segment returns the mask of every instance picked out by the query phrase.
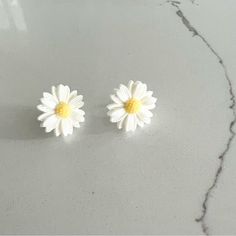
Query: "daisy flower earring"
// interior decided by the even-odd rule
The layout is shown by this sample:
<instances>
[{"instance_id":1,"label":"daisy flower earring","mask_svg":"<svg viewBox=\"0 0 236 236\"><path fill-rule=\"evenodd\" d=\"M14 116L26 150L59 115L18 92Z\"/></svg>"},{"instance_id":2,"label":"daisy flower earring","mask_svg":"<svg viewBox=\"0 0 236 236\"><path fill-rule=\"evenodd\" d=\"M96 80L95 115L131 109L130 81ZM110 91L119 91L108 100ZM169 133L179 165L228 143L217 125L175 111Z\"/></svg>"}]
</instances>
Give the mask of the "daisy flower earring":
<instances>
[{"instance_id":1,"label":"daisy flower earring","mask_svg":"<svg viewBox=\"0 0 236 236\"><path fill-rule=\"evenodd\" d=\"M56 87L52 85L51 93L46 93L48 92L43 93L43 98L40 98L41 104L37 106L37 109L44 113L38 116L38 120L42 122L40 127L44 127L46 132L50 132L54 130L56 136L62 135L66 136L73 133L73 128L80 128L80 122L84 122L85 118L84 119L85 112L80 109L84 104L82 95L77 95L77 91L75 90L71 92L69 87L60 84Z\"/></svg>"},{"instance_id":2,"label":"daisy flower earring","mask_svg":"<svg viewBox=\"0 0 236 236\"><path fill-rule=\"evenodd\" d=\"M123 128L127 131L135 131L138 126L142 127L146 124L149 124L153 115L150 110L155 108L156 98L152 97L153 91L147 91L147 85L139 81L134 82L129 80L128 86L121 84L119 89L115 89L116 93L115 95L111 95L111 100L112 98L113 103L107 106L108 110L108 116L110 116L110 121L117 124L118 130Z\"/></svg>"}]
</instances>

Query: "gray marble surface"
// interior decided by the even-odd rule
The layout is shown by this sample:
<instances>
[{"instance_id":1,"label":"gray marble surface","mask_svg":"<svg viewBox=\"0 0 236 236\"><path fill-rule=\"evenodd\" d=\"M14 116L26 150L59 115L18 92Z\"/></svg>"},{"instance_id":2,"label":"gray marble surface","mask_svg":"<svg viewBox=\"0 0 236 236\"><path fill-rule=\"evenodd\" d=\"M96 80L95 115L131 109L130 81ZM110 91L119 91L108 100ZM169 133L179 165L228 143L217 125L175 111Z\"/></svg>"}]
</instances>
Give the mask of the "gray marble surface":
<instances>
[{"instance_id":1,"label":"gray marble surface","mask_svg":"<svg viewBox=\"0 0 236 236\"><path fill-rule=\"evenodd\" d=\"M171 1L143 0L86 0L47 0L43 1L29 0L0 0L0 7L0 151L0 234L179 234L183 235L220 234L236 234L236 177L235 110L236 68L235 64L236 52L236 33L234 29L236 6L235 0L220 0ZM81 129L75 131L73 136L63 139L44 133L36 119L39 113L36 108L43 91L49 90L51 86L61 83L67 84L84 95L86 120ZM120 83L125 83L131 79L144 81L152 89L158 100L151 125L130 134L126 134L117 130L107 117L105 106L110 102L109 95Z\"/></svg>"}]
</instances>

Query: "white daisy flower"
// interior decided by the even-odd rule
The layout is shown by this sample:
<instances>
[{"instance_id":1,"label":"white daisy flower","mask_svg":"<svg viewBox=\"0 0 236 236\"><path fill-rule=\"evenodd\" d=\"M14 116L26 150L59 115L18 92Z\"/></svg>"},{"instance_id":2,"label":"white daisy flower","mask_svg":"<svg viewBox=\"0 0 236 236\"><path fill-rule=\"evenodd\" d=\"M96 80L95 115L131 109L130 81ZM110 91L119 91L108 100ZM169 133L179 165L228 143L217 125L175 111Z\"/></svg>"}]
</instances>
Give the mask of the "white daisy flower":
<instances>
[{"instance_id":1,"label":"white daisy flower","mask_svg":"<svg viewBox=\"0 0 236 236\"><path fill-rule=\"evenodd\" d=\"M56 136L62 135L66 136L73 133L73 128L80 128L80 122L84 122L85 118L84 119L85 112L80 109L84 104L82 95L77 95L77 91L75 90L71 92L69 87L60 84L56 87L52 85L51 93L43 93L43 98L41 98L41 104L36 107L44 113L38 116L38 120L42 122L40 127L45 127L45 132L50 132L54 130Z\"/></svg>"},{"instance_id":2,"label":"white daisy flower","mask_svg":"<svg viewBox=\"0 0 236 236\"><path fill-rule=\"evenodd\" d=\"M139 81L134 82L129 80L128 86L121 84L119 89L115 89L116 93L115 95L111 95L111 98L114 103L108 105L107 107L109 110L107 114L110 116L110 121L117 124L118 130L123 128L127 131L135 131L138 126L142 127L146 124L149 124L153 115L150 110L155 108L156 98L152 97L153 91L147 91L147 85Z\"/></svg>"}]
</instances>

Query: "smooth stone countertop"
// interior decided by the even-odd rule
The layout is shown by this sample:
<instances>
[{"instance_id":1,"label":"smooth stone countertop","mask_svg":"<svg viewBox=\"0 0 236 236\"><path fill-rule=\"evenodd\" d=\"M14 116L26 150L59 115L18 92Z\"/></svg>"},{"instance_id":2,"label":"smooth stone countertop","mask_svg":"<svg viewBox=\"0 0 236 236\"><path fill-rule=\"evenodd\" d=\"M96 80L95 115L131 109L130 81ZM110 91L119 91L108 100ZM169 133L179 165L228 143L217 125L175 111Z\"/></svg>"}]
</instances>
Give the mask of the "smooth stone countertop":
<instances>
[{"instance_id":1,"label":"smooth stone countertop","mask_svg":"<svg viewBox=\"0 0 236 236\"><path fill-rule=\"evenodd\" d=\"M236 107L235 103L236 85L236 41L235 20L236 4L234 0L159 1L155 0L86 0L46 0L42 1L30 0L0 0L0 160L0 234L180 234L184 235L217 234L236 234L236 144L235 137ZM86 122L69 138L56 138L49 134L45 134L36 119L39 113L36 109L43 91L49 91L51 86L61 83L66 84L83 94L85 102ZM130 79L144 81L158 99L151 125L128 134L118 131L115 125L110 123L106 113L106 106L110 101L109 96L120 83L127 83Z\"/></svg>"}]
</instances>

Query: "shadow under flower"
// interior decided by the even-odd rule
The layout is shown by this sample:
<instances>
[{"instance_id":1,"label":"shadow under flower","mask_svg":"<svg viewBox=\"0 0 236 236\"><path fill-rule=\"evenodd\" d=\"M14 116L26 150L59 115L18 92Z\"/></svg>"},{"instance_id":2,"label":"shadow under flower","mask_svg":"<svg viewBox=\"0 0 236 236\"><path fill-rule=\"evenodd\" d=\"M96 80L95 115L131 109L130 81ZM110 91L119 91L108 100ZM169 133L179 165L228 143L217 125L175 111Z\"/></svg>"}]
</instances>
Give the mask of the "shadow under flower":
<instances>
[{"instance_id":1,"label":"shadow under flower","mask_svg":"<svg viewBox=\"0 0 236 236\"><path fill-rule=\"evenodd\" d=\"M10 105L8 106L1 106L0 109L0 139L21 140L25 140L42 139L49 138L53 135L49 134L45 134L44 129L40 127L40 123L37 119L38 114L39 116L39 111L37 111L36 107L30 107L14 106Z\"/></svg>"}]
</instances>

